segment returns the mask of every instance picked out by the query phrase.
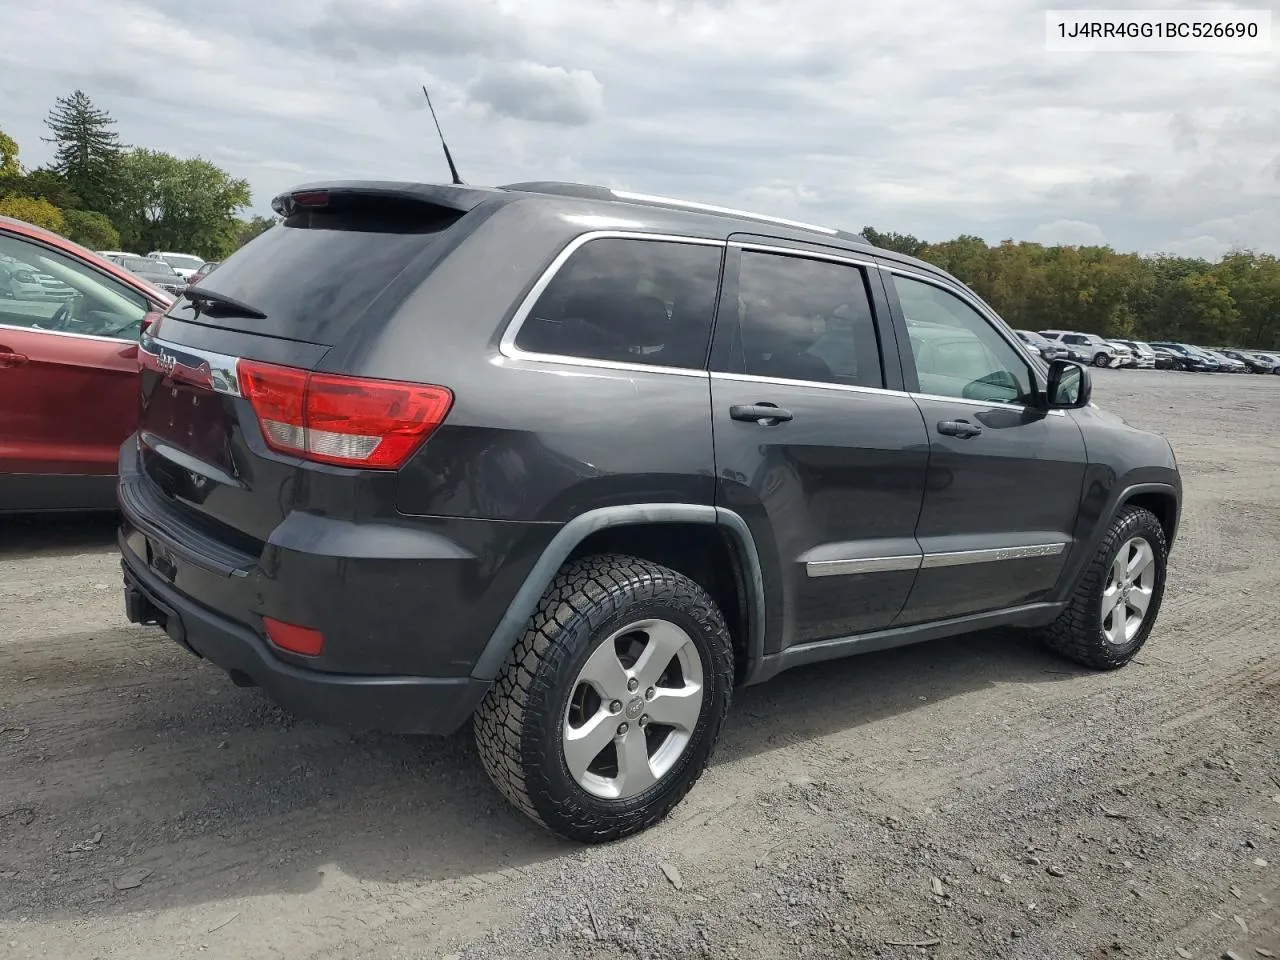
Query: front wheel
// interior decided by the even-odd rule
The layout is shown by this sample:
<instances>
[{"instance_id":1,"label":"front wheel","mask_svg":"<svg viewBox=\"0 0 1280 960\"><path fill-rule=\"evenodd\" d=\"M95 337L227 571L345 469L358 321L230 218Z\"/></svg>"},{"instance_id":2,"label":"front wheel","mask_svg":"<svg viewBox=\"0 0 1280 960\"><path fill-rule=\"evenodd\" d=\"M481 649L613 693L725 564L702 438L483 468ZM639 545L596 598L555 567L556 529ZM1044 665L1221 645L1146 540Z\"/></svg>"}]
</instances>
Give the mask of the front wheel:
<instances>
[{"instance_id":1,"label":"front wheel","mask_svg":"<svg viewBox=\"0 0 1280 960\"><path fill-rule=\"evenodd\" d=\"M1109 366L1110 362L1110 358L1106 353L1100 352L1093 357L1093 366L1105 368Z\"/></svg>"},{"instance_id":2,"label":"front wheel","mask_svg":"<svg viewBox=\"0 0 1280 960\"><path fill-rule=\"evenodd\" d=\"M1159 613L1165 586L1168 546L1164 530L1155 515L1142 507L1124 507L1112 522L1103 541L1081 577L1068 606L1054 623L1040 632L1047 646L1076 662L1098 669L1116 669L1128 663L1144 645Z\"/></svg>"},{"instance_id":3,"label":"front wheel","mask_svg":"<svg viewBox=\"0 0 1280 960\"><path fill-rule=\"evenodd\" d=\"M733 644L720 610L702 587L676 571L633 557L604 554L567 563L551 584L503 672L482 702L473 724L481 762L498 789L526 815L557 834L582 843L620 839L657 823L675 807L700 777L718 741L729 704L734 674Z\"/></svg>"}]
</instances>

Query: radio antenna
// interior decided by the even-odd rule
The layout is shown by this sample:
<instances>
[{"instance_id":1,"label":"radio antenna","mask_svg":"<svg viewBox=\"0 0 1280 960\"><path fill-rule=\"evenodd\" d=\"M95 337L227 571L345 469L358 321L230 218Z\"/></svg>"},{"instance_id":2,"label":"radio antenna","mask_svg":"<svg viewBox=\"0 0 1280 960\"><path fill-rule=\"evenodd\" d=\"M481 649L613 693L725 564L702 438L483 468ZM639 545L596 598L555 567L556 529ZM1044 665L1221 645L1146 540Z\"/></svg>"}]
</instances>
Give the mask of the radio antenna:
<instances>
[{"instance_id":1,"label":"radio antenna","mask_svg":"<svg viewBox=\"0 0 1280 960\"><path fill-rule=\"evenodd\" d=\"M425 84L422 87L425 96L442 145L446 160L448 164L454 185L465 185L461 179L446 142Z\"/></svg>"}]
</instances>

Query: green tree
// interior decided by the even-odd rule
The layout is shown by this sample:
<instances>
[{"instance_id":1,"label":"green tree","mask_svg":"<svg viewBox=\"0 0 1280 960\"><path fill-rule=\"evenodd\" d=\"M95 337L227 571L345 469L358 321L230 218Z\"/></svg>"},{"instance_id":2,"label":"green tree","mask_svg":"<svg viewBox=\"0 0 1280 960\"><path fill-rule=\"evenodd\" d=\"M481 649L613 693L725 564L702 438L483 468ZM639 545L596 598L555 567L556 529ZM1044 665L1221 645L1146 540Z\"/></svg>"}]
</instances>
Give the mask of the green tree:
<instances>
[{"instance_id":1,"label":"green tree","mask_svg":"<svg viewBox=\"0 0 1280 960\"><path fill-rule=\"evenodd\" d=\"M865 226L862 230L862 235L872 244L881 248L891 250L915 257L920 257L927 246L926 242L908 234L900 234L891 232L883 233L870 226Z\"/></svg>"},{"instance_id":2,"label":"green tree","mask_svg":"<svg viewBox=\"0 0 1280 960\"><path fill-rule=\"evenodd\" d=\"M46 168L39 168L13 176L0 176L0 197L13 196L45 199L61 209L75 209L81 206L79 199L70 188L63 177L55 172Z\"/></svg>"},{"instance_id":3,"label":"green tree","mask_svg":"<svg viewBox=\"0 0 1280 960\"><path fill-rule=\"evenodd\" d=\"M124 149L114 128L115 121L108 113L95 107L89 97L78 89L69 96L57 99L45 122L53 135L45 141L57 145L52 169L63 176L71 190L87 208L97 210L112 210L117 199L119 169Z\"/></svg>"},{"instance_id":4,"label":"green tree","mask_svg":"<svg viewBox=\"0 0 1280 960\"><path fill-rule=\"evenodd\" d=\"M927 245L921 253L921 257L940 266L974 289L980 296L991 302L993 289L991 265L991 251L986 241L979 237L970 235L962 235L953 240Z\"/></svg>"},{"instance_id":5,"label":"green tree","mask_svg":"<svg viewBox=\"0 0 1280 960\"><path fill-rule=\"evenodd\" d=\"M48 201L42 198L34 198L18 196L10 196L0 199L0 216L6 216L21 220L61 233L65 226L62 212Z\"/></svg>"},{"instance_id":6,"label":"green tree","mask_svg":"<svg viewBox=\"0 0 1280 960\"><path fill-rule=\"evenodd\" d=\"M1232 252L1215 265L1199 258L1121 254L1108 247L1051 246L1007 240L993 247L977 236L963 235L952 240L915 246L916 238L866 227L863 234L876 245L914 254L952 273L986 300L1013 326L1030 329L1075 329L1112 337L1179 340L1206 345L1241 345L1247 348L1280 349L1280 258L1246 251Z\"/></svg>"},{"instance_id":7,"label":"green tree","mask_svg":"<svg viewBox=\"0 0 1280 960\"><path fill-rule=\"evenodd\" d=\"M1240 316L1240 343L1246 346L1259 348L1280 346L1280 261L1273 255L1259 255L1249 251L1233 251L1213 268L1213 274L1227 286Z\"/></svg>"},{"instance_id":8,"label":"green tree","mask_svg":"<svg viewBox=\"0 0 1280 960\"><path fill-rule=\"evenodd\" d=\"M162 249L193 253L209 259L220 259L236 248L239 235L238 211L249 205L251 197L247 181L233 177L213 164L200 158L182 160L166 153L139 148L126 152L121 163L120 202L115 220L123 242L130 250Z\"/></svg>"},{"instance_id":9,"label":"green tree","mask_svg":"<svg viewBox=\"0 0 1280 960\"><path fill-rule=\"evenodd\" d=\"M65 234L69 239L93 250L112 249L119 249L120 235L111 221L103 214L91 211L64 210Z\"/></svg>"},{"instance_id":10,"label":"green tree","mask_svg":"<svg viewBox=\"0 0 1280 960\"><path fill-rule=\"evenodd\" d=\"M1183 277L1168 292L1164 322L1169 333L1174 339L1200 345L1210 346L1236 342L1240 332L1239 315L1226 283L1211 273L1199 273Z\"/></svg>"},{"instance_id":11,"label":"green tree","mask_svg":"<svg viewBox=\"0 0 1280 960\"><path fill-rule=\"evenodd\" d=\"M17 143L0 129L0 178L21 176L21 167L19 161L19 148Z\"/></svg>"},{"instance_id":12,"label":"green tree","mask_svg":"<svg viewBox=\"0 0 1280 960\"><path fill-rule=\"evenodd\" d=\"M247 220L238 221L236 249L250 241L276 224L277 220L271 217L254 216Z\"/></svg>"}]
</instances>

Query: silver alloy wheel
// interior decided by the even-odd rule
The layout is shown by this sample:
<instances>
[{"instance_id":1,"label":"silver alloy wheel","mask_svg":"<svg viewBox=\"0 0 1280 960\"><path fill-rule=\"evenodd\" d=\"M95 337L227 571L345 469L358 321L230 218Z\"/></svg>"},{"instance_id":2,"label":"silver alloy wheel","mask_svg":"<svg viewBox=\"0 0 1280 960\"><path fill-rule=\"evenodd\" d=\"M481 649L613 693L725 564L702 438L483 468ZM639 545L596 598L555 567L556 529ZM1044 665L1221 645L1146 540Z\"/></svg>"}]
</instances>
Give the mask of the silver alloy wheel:
<instances>
[{"instance_id":1,"label":"silver alloy wheel","mask_svg":"<svg viewBox=\"0 0 1280 960\"><path fill-rule=\"evenodd\" d=\"M1150 543L1142 536L1134 536L1121 547L1110 568L1101 603L1102 629L1107 642L1116 646L1124 646L1131 642L1141 628L1151 603L1156 580L1157 569L1155 552Z\"/></svg>"},{"instance_id":2,"label":"silver alloy wheel","mask_svg":"<svg viewBox=\"0 0 1280 960\"><path fill-rule=\"evenodd\" d=\"M692 639L683 629L666 620L648 619L627 625L610 636L595 649L576 678L563 719L562 746L567 767L577 783L592 796L613 800L631 798L653 786L672 769L689 745L702 711L704 691L702 660Z\"/></svg>"}]
</instances>

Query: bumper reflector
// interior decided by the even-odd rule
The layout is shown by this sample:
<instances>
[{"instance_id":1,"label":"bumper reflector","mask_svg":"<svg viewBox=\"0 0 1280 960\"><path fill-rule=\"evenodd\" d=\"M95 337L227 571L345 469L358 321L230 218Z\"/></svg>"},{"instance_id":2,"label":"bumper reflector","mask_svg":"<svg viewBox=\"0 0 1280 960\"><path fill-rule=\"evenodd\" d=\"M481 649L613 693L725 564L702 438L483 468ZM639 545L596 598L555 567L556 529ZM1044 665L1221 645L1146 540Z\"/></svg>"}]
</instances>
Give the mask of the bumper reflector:
<instances>
[{"instance_id":1,"label":"bumper reflector","mask_svg":"<svg viewBox=\"0 0 1280 960\"><path fill-rule=\"evenodd\" d=\"M307 656L317 656L323 651L324 639L320 631L279 621L268 617L263 617L264 628L271 643L284 651Z\"/></svg>"}]
</instances>

